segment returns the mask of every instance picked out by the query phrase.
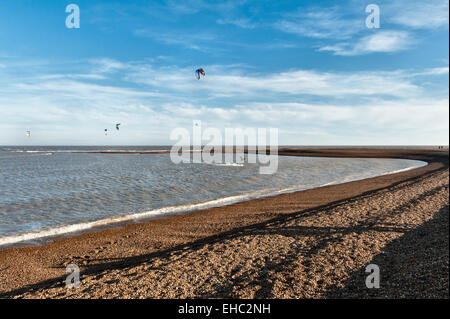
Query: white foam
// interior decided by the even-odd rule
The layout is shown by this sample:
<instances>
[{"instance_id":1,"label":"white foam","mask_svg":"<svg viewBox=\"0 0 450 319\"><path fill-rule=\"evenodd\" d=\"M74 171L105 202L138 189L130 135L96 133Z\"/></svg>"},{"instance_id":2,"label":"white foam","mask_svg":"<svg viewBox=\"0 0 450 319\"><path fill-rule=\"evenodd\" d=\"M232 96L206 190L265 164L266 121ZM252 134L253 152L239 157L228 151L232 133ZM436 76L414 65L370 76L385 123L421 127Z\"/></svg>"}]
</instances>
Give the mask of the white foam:
<instances>
[{"instance_id":1,"label":"white foam","mask_svg":"<svg viewBox=\"0 0 450 319\"><path fill-rule=\"evenodd\" d=\"M96 221L65 226L21 234L3 237L0 238L0 246L18 243L19 242L28 241L50 237L64 235L69 233L78 232L98 227L128 222L137 220L148 219L154 217L186 212L231 204L245 200L257 195L258 193L262 196L264 192L256 192L250 194L240 195L223 198L202 203L166 207L145 212L121 216L112 217Z\"/></svg>"},{"instance_id":2,"label":"white foam","mask_svg":"<svg viewBox=\"0 0 450 319\"><path fill-rule=\"evenodd\" d=\"M48 153L34 152L33 154L27 155L14 155L14 157L27 157L42 156L46 156L53 155L53 153L49 152ZM1 156L0 159L11 159L11 156Z\"/></svg>"}]
</instances>

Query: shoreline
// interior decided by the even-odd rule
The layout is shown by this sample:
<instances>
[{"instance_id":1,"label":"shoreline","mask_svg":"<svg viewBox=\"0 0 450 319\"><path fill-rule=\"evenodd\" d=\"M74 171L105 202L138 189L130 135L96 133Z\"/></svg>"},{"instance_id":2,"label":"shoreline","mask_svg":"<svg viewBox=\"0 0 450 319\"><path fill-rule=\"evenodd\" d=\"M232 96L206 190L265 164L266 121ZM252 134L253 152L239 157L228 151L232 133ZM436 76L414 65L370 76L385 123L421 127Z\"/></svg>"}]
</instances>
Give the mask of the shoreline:
<instances>
[{"instance_id":1,"label":"shoreline","mask_svg":"<svg viewBox=\"0 0 450 319\"><path fill-rule=\"evenodd\" d=\"M442 151L413 149L332 149L284 148L279 150L279 155L299 156L381 158L399 158L420 160L428 162L427 166L393 174L379 176L367 179L256 199L241 202L230 205L206 209L160 219L124 225L120 228L112 228L95 232L90 232L74 237L62 238L42 246L15 247L0 251L0 297L10 297L24 292L42 289L61 281L65 273L65 265L74 262L80 264L81 272L86 275L142 263L143 256L168 250L193 242L205 240L240 228L270 220L276 217L282 217L296 212L333 204L353 198L359 198L369 193L391 188L396 185L417 179L419 180L448 170L448 151ZM124 264L111 266L100 261L111 259L127 260Z\"/></svg>"},{"instance_id":2,"label":"shoreline","mask_svg":"<svg viewBox=\"0 0 450 319\"><path fill-rule=\"evenodd\" d=\"M426 164L418 167L409 167L381 174L376 176L351 179L337 182L335 181L324 184L311 187L301 188L294 186L268 192L261 190L251 192L239 195L230 196L193 204L182 204L174 206L166 206L146 211L123 215L114 216L98 220L88 222L59 226L38 231L0 237L0 252L11 248L31 246L40 246L62 238L68 238L78 236L86 233L99 231L111 228L123 227L132 223L140 223L160 219L169 218L176 215L185 214L198 211L231 205L247 201L271 197L329 186L364 180L381 176L399 173L420 168L429 164L428 162L422 162ZM101 152L95 152L95 154L137 154L134 152L123 152L119 153ZM145 153L138 154L163 154L161 153Z\"/></svg>"}]
</instances>

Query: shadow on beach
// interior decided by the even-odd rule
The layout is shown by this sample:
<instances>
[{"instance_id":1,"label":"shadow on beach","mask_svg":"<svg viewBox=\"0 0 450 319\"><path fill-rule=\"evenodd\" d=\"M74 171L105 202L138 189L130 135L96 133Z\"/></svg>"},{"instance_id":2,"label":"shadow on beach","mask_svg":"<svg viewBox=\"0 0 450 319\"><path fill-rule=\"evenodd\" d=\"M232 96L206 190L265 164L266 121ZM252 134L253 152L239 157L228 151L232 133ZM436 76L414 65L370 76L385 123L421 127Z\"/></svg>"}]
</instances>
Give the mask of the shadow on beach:
<instances>
[{"instance_id":1,"label":"shadow on beach","mask_svg":"<svg viewBox=\"0 0 450 319\"><path fill-rule=\"evenodd\" d=\"M449 205L439 211L432 219L413 230L406 233L386 246L381 254L375 256L369 264L374 264L380 267L380 288L367 289L365 285L366 276L365 267L352 274L350 278L342 283L343 287L334 289L327 293L327 298L449 298L449 211Z\"/></svg>"}]
</instances>

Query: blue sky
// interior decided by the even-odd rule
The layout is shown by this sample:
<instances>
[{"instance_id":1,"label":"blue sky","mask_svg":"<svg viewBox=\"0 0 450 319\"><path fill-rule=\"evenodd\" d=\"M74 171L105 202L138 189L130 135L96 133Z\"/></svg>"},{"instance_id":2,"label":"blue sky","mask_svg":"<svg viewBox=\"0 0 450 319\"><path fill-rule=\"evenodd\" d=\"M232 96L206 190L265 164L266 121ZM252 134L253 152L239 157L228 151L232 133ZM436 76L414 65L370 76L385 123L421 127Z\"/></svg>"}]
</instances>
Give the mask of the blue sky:
<instances>
[{"instance_id":1,"label":"blue sky","mask_svg":"<svg viewBox=\"0 0 450 319\"><path fill-rule=\"evenodd\" d=\"M448 144L449 136L449 51L448 1L437 0L425 1L260 1L233 0L218 2L202 0L170 1L101 1L91 0L67 1L8 0L0 2L0 145L141 145L172 144L169 134L176 127L192 128L192 120L201 120L204 126L222 129L229 127L279 128L279 144L318 145L401 145ZM66 6L72 3L79 5L81 28L66 29ZM368 29L365 24L367 4L380 6L380 29ZM205 68L206 77L199 81L194 78L194 70L199 67ZM122 122L120 133L113 130L115 122ZM112 131L107 137L103 133L105 127ZM27 129L33 133L29 140L25 135Z\"/></svg>"}]
</instances>

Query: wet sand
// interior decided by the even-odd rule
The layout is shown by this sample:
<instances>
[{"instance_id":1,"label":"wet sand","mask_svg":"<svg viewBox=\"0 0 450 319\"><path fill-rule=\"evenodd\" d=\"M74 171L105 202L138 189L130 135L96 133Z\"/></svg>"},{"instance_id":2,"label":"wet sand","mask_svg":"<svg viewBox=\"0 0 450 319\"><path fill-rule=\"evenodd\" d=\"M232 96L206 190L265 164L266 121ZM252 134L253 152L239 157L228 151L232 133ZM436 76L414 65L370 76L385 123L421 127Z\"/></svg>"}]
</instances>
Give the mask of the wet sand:
<instances>
[{"instance_id":1,"label":"wet sand","mask_svg":"<svg viewBox=\"0 0 450 319\"><path fill-rule=\"evenodd\" d=\"M423 149L324 149L290 148L279 150L280 155L304 156L408 158L427 161L429 165L418 169L364 180L249 201L122 227L84 234L76 237L59 239L42 247L19 247L0 251L0 298L178 298L195 297L276 298L419 297L448 298L448 210L449 190L448 151ZM381 272L381 289L370 290L365 287L365 267L371 263L378 264ZM65 269L68 264L77 264L81 270L81 287L72 291L64 287L66 275Z\"/></svg>"}]
</instances>

